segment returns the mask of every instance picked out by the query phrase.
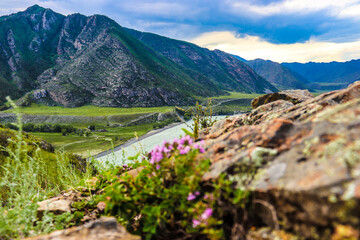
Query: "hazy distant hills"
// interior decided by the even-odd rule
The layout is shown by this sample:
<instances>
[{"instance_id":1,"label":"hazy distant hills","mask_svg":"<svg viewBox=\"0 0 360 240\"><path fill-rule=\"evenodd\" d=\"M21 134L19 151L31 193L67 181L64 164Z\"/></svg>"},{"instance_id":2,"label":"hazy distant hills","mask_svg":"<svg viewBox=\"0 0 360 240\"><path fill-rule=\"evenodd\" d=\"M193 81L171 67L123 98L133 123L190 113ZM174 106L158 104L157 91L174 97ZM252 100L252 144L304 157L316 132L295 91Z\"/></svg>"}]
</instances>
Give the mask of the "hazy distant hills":
<instances>
[{"instance_id":1,"label":"hazy distant hills","mask_svg":"<svg viewBox=\"0 0 360 240\"><path fill-rule=\"evenodd\" d=\"M280 89L305 89L307 88L306 84L308 84L308 80L286 67L278 63L268 60L258 59L247 61L247 64L255 70L259 75L263 77L272 84Z\"/></svg>"},{"instance_id":2,"label":"hazy distant hills","mask_svg":"<svg viewBox=\"0 0 360 240\"><path fill-rule=\"evenodd\" d=\"M224 90L251 92L263 92L276 91L277 89L240 61L229 54L219 51L210 51L185 42L173 40L152 34L145 34L124 28L105 16L97 15L88 17L78 14L64 16L36 5L22 12L6 16L0 17L0 104L6 95L16 98L31 90L38 89L45 89L50 100L65 106L72 107L88 104L119 107L175 105L182 105L193 101L193 96L212 96L224 93ZM153 38L157 44L151 44Z\"/></svg>"},{"instance_id":3,"label":"hazy distant hills","mask_svg":"<svg viewBox=\"0 0 360 240\"><path fill-rule=\"evenodd\" d=\"M264 78L279 89L304 89L329 91L347 87L349 84L360 80L360 60L355 60L344 62L317 63L313 62L305 63L284 63L280 64L269 60L257 59L248 61L244 59L246 64L253 68L255 72ZM238 59L242 59L239 56Z\"/></svg>"},{"instance_id":4,"label":"hazy distant hills","mask_svg":"<svg viewBox=\"0 0 360 240\"><path fill-rule=\"evenodd\" d=\"M337 89L345 87L351 83L360 80L360 60L351 60L353 61L341 62L319 63L312 62L306 63L282 63L282 65L288 68L302 76L307 79L310 83L310 87L319 89L328 90Z\"/></svg>"}]
</instances>

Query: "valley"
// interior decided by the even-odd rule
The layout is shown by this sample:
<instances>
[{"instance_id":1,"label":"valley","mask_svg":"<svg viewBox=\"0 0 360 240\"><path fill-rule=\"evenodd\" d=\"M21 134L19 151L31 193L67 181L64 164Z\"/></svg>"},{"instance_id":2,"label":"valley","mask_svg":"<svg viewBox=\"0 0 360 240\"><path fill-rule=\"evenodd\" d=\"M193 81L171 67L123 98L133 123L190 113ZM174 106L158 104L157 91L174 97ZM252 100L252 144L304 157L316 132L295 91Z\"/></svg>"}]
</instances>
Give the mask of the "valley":
<instances>
[{"instance_id":1,"label":"valley","mask_svg":"<svg viewBox=\"0 0 360 240\"><path fill-rule=\"evenodd\" d=\"M51 127L57 124L69 125L82 131L78 134L74 133L64 134L60 132L28 132L54 145L55 149L77 154L83 157L90 157L102 152L109 150L130 140L142 136L148 132L165 126L180 121L174 111L174 106L153 107L143 108L114 108L108 107L86 106L71 108L66 108L62 106L50 106L39 104L32 104L29 106L23 107L19 107L18 110L23 115L22 119L24 124L32 124L35 126L43 125ZM232 115L250 111L252 99L262 94L248 94L236 92L231 92L226 95L219 96L212 99L213 108L213 114L218 115ZM10 122L16 122L13 108L5 111L0 111L0 123L11 128ZM208 99L200 96L197 100L206 106ZM89 130L88 126L93 126L94 130ZM192 106L185 106L184 109L188 109Z\"/></svg>"},{"instance_id":2,"label":"valley","mask_svg":"<svg viewBox=\"0 0 360 240\"><path fill-rule=\"evenodd\" d=\"M195 7L203 1L193 1L194 9L184 8L188 1L123 1L96 1L96 9L101 13L110 6L109 17L89 9L89 16L75 12L76 1L71 1L71 10L66 9L65 1L40 1L47 6L57 6L54 10L37 5L15 9L20 12L0 16L0 240L24 239L29 240L109 240L169 240L279 240L353 240L360 238L360 60L350 59L356 53L349 52L349 43L318 42L325 35L317 35L320 28L325 32L327 23L316 29L298 29L307 11L320 13L308 6L293 20L294 8L283 17L279 10L303 6L295 1L247 1L245 10L240 2L229 6L230 1L206 1L200 10ZM344 62L319 62L324 59L339 59ZM120 14L133 16L131 21L126 21ZM209 16L203 15L206 8L212 12ZM279 62L288 59L301 62ZM289 34L281 30L290 27ZM85 7L95 3L88 0ZM277 61L261 59L266 56ZM149 31L169 34L164 36ZM221 14L215 17L219 7Z\"/></svg>"}]
</instances>

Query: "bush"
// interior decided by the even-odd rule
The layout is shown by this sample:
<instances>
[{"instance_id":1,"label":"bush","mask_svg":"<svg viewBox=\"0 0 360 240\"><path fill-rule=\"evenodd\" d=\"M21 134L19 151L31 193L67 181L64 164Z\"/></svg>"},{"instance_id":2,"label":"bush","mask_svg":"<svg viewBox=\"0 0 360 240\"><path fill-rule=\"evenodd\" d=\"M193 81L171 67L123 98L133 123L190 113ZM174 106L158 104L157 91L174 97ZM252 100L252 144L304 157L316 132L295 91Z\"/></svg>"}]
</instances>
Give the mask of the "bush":
<instances>
[{"instance_id":1,"label":"bush","mask_svg":"<svg viewBox=\"0 0 360 240\"><path fill-rule=\"evenodd\" d=\"M108 214L116 216L129 232L142 235L143 239L223 239L228 230L224 225L224 220L228 217L225 209L236 209L235 203L238 207L244 207L248 194L242 190L235 191L231 189L233 183L223 178L213 185L203 185L202 176L208 169L210 165L210 160L199 160L199 153L205 152L201 144L194 143L190 136L186 136L171 143L167 142L151 151L142 165L137 176L125 174L110 180L109 186L105 188L104 194L99 200L106 202L106 210ZM234 208L229 208L226 204L230 204ZM233 225L235 220L229 219Z\"/></svg>"}]
</instances>

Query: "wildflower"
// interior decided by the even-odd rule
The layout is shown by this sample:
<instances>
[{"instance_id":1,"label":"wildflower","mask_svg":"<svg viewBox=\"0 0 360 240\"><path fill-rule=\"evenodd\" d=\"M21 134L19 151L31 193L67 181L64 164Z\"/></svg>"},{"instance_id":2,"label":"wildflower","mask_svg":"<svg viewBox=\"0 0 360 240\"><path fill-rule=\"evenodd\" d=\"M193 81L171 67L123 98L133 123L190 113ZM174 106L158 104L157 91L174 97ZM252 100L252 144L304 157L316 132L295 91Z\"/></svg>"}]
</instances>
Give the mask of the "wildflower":
<instances>
[{"instance_id":1,"label":"wildflower","mask_svg":"<svg viewBox=\"0 0 360 240\"><path fill-rule=\"evenodd\" d=\"M187 198L188 201L191 201L195 199L196 197L197 196L192 193L189 193L188 197Z\"/></svg>"},{"instance_id":2,"label":"wildflower","mask_svg":"<svg viewBox=\"0 0 360 240\"><path fill-rule=\"evenodd\" d=\"M213 212L214 211L210 208L207 208L202 214L200 218L202 219L200 220L207 220L210 216L211 218L211 216Z\"/></svg>"},{"instance_id":3,"label":"wildflower","mask_svg":"<svg viewBox=\"0 0 360 240\"><path fill-rule=\"evenodd\" d=\"M197 190L195 193L196 196L199 196L200 194L199 190L198 192Z\"/></svg>"},{"instance_id":4,"label":"wildflower","mask_svg":"<svg viewBox=\"0 0 360 240\"><path fill-rule=\"evenodd\" d=\"M193 139L188 135L185 136L181 139L180 139L179 143L182 145L192 145L193 143Z\"/></svg>"},{"instance_id":5,"label":"wildflower","mask_svg":"<svg viewBox=\"0 0 360 240\"><path fill-rule=\"evenodd\" d=\"M156 165L156 170L159 170L161 168L159 164Z\"/></svg>"},{"instance_id":6,"label":"wildflower","mask_svg":"<svg viewBox=\"0 0 360 240\"><path fill-rule=\"evenodd\" d=\"M186 146L186 147L180 150L180 154L186 154L191 150L190 146Z\"/></svg>"},{"instance_id":7,"label":"wildflower","mask_svg":"<svg viewBox=\"0 0 360 240\"><path fill-rule=\"evenodd\" d=\"M194 228L198 226L198 224L199 226L201 222L199 220L195 219L193 219L192 224L193 222L193 226Z\"/></svg>"},{"instance_id":8,"label":"wildflower","mask_svg":"<svg viewBox=\"0 0 360 240\"><path fill-rule=\"evenodd\" d=\"M127 164L123 164L123 168L128 168L128 165Z\"/></svg>"}]
</instances>

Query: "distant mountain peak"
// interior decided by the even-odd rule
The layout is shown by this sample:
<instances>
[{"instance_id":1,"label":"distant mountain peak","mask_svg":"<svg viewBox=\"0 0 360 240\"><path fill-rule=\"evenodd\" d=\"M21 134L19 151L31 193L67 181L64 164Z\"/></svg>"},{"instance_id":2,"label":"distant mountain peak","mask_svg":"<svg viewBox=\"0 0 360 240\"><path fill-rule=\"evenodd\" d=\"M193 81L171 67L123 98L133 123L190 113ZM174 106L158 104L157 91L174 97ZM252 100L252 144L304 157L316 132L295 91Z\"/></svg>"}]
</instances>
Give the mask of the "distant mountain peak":
<instances>
[{"instance_id":1,"label":"distant mountain peak","mask_svg":"<svg viewBox=\"0 0 360 240\"><path fill-rule=\"evenodd\" d=\"M46 10L46 9L36 4L34 5L29 7L24 11L27 13L35 13L37 12Z\"/></svg>"}]
</instances>

